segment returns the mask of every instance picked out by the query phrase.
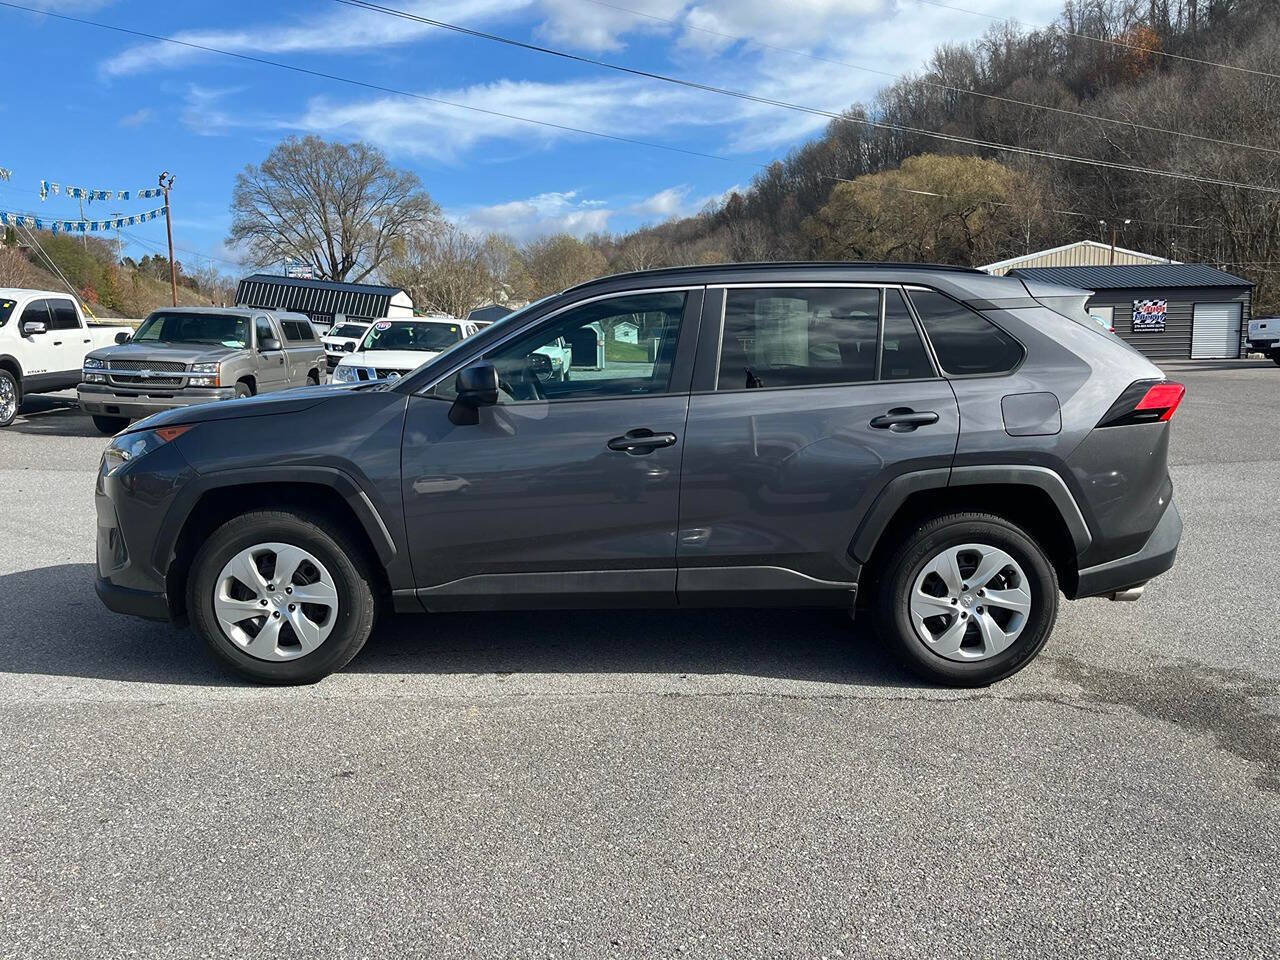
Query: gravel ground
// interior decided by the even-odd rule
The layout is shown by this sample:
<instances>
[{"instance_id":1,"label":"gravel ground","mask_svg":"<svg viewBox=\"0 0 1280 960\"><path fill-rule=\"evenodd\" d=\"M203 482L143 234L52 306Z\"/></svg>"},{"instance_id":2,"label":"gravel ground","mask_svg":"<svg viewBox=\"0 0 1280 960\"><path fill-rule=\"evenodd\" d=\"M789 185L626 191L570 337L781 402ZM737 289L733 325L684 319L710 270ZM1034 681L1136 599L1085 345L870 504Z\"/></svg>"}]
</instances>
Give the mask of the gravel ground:
<instances>
[{"instance_id":1,"label":"gravel ground","mask_svg":"<svg viewBox=\"0 0 1280 960\"><path fill-rule=\"evenodd\" d=\"M600 956L1274 957L1280 914L1280 637L1275 578L1280 512L1280 371L1267 361L1169 365L1191 392L1174 423L1173 476L1186 527L1178 565L1136 604L1067 603L1047 651L1019 676L987 690L957 692L921 686L898 672L864 632L831 612L459 615L388 619L350 669L309 689L246 687L226 675L190 633L109 614L92 595L92 474L104 441L66 397L34 398L0 440L0 758L0 957Z\"/></svg>"}]
</instances>

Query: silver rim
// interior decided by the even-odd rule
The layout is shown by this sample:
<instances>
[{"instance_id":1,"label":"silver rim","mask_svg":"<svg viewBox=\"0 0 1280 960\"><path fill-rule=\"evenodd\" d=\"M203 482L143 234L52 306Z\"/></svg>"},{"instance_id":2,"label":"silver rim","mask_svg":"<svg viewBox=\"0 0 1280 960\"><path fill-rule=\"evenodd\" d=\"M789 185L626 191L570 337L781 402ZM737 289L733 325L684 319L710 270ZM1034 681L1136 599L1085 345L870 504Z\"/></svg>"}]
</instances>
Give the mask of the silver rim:
<instances>
[{"instance_id":1,"label":"silver rim","mask_svg":"<svg viewBox=\"0 0 1280 960\"><path fill-rule=\"evenodd\" d=\"M240 551L223 568L214 586L213 608L223 634L252 657L270 661L287 661L307 655L323 644L333 630L339 609L337 590L327 569L314 555L298 547L282 543L260 543Z\"/></svg>"},{"instance_id":2,"label":"silver rim","mask_svg":"<svg viewBox=\"0 0 1280 960\"><path fill-rule=\"evenodd\" d=\"M17 399L16 391L12 380L7 377L0 377L0 421L7 421L16 415Z\"/></svg>"},{"instance_id":3,"label":"silver rim","mask_svg":"<svg viewBox=\"0 0 1280 960\"><path fill-rule=\"evenodd\" d=\"M1031 598L1026 576L1017 561L1003 550L987 545L970 543L948 548L935 556L916 577L911 593L909 610L913 628L929 649L944 658L960 661L983 660L1000 654L1016 640L1026 626L1031 608Z\"/></svg>"}]
</instances>

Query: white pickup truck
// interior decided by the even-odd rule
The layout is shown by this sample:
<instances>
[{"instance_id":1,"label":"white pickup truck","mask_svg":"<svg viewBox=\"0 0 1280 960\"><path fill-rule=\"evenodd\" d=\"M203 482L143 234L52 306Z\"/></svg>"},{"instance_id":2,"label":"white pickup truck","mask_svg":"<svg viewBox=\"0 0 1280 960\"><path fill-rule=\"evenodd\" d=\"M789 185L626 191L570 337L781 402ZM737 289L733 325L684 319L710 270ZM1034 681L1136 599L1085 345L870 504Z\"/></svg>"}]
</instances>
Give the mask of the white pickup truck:
<instances>
[{"instance_id":1,"label":"white pickup truck","mask_svg":"<svg viewBox=\"0 0 1280 960\"><path fill-rule=\"evenodd\" d=\"M1261 352L1270 357L1276 364L1280 365L1280 316L1259 317L1250 321L1248 329L1248 345L1250 352Z\"/></svg>"},{"instance_id":2,"label":"white pickup truck","mask_svg":"<svg viewBox=\"0 0 1280 960\"><path fill-rule=\"evenodd\" d=\"M0 288L0 427L8 426L15 419L24 395L74 388L80 381L85 354L94 349L123 341L131 332L131 327L87 324L76 300L67 294L30 289Z\"/></svg>"}]
</instances>

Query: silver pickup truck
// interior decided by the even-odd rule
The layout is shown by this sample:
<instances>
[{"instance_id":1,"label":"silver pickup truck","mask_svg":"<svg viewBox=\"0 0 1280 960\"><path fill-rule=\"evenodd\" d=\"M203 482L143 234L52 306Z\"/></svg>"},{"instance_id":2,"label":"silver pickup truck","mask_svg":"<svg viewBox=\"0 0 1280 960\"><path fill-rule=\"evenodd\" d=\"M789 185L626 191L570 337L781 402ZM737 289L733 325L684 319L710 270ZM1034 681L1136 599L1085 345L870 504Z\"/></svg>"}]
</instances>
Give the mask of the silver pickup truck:
<instances>
[{"instance_id":1,"label":"silver pickup truck","mask_svg":"<svg viewBox=\"0 0 1280 960\"><path fill-rule=\"evenodd\" d=\"M125 344L91 351L85 358L78 392L80 407L91 416L96 427L105 434L114 434L133 420L180 406L270 392L298 386L318 385L325 370L325 353L318 335L306 315L241 307L172 307L153 311Z\"/></svg>"}]
</instances>

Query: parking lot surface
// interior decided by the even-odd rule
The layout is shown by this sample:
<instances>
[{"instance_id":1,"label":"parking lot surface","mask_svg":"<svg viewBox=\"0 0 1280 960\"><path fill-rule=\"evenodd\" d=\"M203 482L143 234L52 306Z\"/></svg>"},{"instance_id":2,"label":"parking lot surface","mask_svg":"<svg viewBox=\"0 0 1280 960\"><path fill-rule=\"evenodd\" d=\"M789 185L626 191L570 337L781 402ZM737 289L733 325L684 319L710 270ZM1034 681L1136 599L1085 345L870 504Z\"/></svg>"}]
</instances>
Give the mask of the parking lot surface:
<instances>
[{"instance_id":1,"label":"parking lot surface","mask_svg":"<svg viewBox=\"0 0 1280 960\"><path fill-rule=\"evenodd\" d=\"M537 613L387 618L350 668L310 688L250 687L228 676L190 632L110 614L94 597L92 476L105 441L67 397L32 397L0 447L0 957L819 956L1274 956L1280 900L1280 369L1265 361L1168 364L1190 393L1173 424L1172 473L1185 528L1178 564L1137 603L1068 602L1046 652L1020 675L986 690L952 691L919 685L888 662L866 630L831 612Z\"/></svg>"}]
</instances>

